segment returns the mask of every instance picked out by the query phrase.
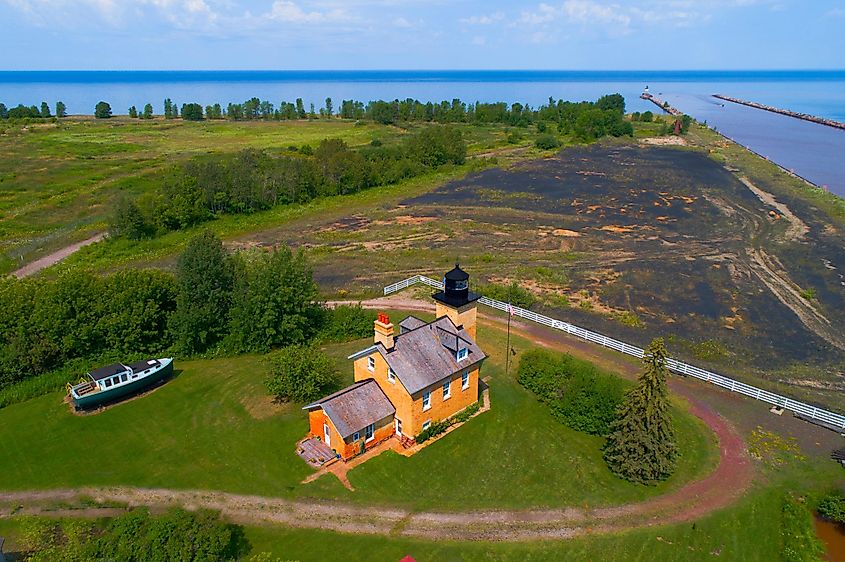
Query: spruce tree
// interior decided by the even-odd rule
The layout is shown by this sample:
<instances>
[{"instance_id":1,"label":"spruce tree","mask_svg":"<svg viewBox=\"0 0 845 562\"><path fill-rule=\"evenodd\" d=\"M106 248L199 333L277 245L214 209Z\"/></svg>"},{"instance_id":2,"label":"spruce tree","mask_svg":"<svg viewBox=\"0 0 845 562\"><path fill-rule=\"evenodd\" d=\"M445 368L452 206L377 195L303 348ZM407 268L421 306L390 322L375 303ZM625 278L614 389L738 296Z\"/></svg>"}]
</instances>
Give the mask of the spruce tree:
<instances>
[{"instance_id":1,"label":"spruce tree","mask_svg":"<svg viewBox=\"0 0 845 562\"><path fill-rule=\"evenodd\" d=\"M670 476L675 468L677 453L672 422L670 417L667 384L666 350L662 338L652 340L643 357L644 369L637 386L628 393L625 400L618 409L616 419L612 422L604 453L604 457L611 471L629 481L645 484L653 484Z\"/></svg>"}]
</instances>

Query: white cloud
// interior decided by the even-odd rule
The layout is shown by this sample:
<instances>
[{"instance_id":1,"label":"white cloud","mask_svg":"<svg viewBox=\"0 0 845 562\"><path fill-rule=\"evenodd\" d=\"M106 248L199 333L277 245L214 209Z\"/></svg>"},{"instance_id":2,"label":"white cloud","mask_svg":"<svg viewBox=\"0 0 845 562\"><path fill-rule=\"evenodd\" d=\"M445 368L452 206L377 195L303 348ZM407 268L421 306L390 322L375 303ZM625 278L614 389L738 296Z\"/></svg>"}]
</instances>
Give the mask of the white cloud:
<instances>
[{"instance_id":1,"label":"white cloud","mask_svg":"<svg viewBox=\"0 0 845 562\"><path fill-rule=\"evenodd\" d=\"M472 25L490 25L498 22L504 20L505 16L504 13L499 11L489 15L472 16L467 18L463 18L459 20L462 23Z\"/></svg>"},{"instance_id":2,"label":"white cloud","mask_svg":"<svg viewBox=\"0 0 845 562\"><path fill-rule=\"evenodd\" d=\"M297 4L288 0L276 0L273 4L269 13L265 15L266 18L283 22L300 23L320 23L334 21L341 21L349 19L345 12L341 9L337 8L327 11L306 11Z\"/></svg>"}]
</instances>

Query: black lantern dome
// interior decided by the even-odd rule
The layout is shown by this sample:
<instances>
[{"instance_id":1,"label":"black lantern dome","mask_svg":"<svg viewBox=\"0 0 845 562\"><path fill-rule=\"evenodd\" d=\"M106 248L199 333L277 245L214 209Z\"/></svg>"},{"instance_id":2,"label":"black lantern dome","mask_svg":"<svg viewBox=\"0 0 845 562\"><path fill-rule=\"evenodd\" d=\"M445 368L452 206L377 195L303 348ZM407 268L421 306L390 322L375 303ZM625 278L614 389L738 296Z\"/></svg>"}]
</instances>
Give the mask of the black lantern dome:
<instances>
[{"instance_id":1,"label":"black lantern dome","mask_svg":"<svg viewBox=\"0 0 845 562\"><path fill-rule=\"evenodd\" d=\"M432 295L434 299L448 306L458 308L475 301L481 297L469 290L469 275L456 264L455 268L445 274L443 281L444 285L444 290Z\"/></svg>"}]
</instances>

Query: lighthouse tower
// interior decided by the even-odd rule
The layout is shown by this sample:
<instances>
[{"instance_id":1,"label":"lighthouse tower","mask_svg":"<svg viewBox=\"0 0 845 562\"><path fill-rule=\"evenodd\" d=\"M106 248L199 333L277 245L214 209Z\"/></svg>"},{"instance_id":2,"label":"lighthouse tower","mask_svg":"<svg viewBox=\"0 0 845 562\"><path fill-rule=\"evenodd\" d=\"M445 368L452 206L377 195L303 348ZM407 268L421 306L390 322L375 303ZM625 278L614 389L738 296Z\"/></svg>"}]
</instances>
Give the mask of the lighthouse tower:
<instances>
[{"instance_id":1,"label":"lighthouse tower","mask_svg":"<svg viewBox=\"0 0 845 562\"><path fill-rule=\"evenodd\" d=\"M448 316L457 327L462 327L476 340L477 302L481 295L469 291L469 275L456 264L454 269L445 274L443 281L444 285L444 290L431 295L436 302L436 317Z\"/></svg>"}]
</instances>

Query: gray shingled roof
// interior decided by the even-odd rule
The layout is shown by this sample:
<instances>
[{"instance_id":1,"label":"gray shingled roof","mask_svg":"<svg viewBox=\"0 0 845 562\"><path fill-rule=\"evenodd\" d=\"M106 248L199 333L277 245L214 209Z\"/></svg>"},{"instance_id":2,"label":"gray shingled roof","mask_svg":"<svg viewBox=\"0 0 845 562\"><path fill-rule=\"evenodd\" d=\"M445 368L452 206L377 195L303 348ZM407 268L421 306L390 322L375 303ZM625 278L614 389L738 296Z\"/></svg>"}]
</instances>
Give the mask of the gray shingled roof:
<instances>
[{"instance_id":1,"label":"gray shingled roof","mask_svg":"<svg viewBox=\"0 0 845 562\"><path fill-rule=\"evenodd\" d=\"M449 318L444 316L428 324L424 324L395 338L394 348L388 351L379 343L377 348L409 393L413 394L440 381L450 375L483 360L486 356L466 330L457 328ZM454 350L458 347L459 342L468 349L468 358L458 363Z\"/></svg>"},{"instance_id":2,"label":"gray shingled roof","mask_svg":"<svg viewBox=\"0 0 845 562\"><path fill-rule=\"evenodd\" d=\"M410 315L400 322L400 334L420 327L426 325L426 322L420 319Z\"/></svg>"},{"instance_id":3,"label":"gray shingled roof","mask_svg":"<svg viewBox=\"0 0 845 562\"><path fill-rule=\"evenodd\" d=\"M356 383L339 391L303 407L303 409L311 409L321 407L344 439L356 432L363 431L365 427L389 416L395 414L395 408L378 385L372 378Z\"/></svg>"}]
</instances>

